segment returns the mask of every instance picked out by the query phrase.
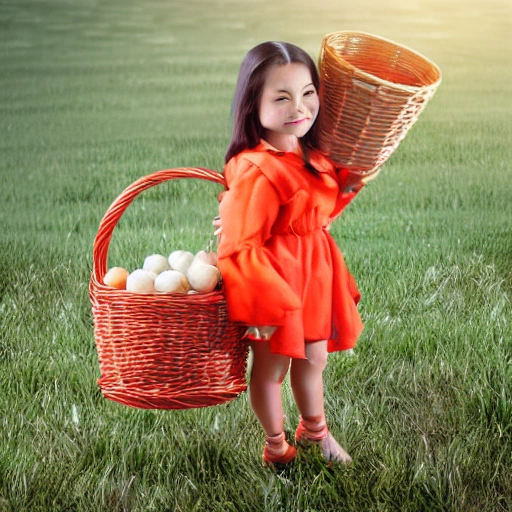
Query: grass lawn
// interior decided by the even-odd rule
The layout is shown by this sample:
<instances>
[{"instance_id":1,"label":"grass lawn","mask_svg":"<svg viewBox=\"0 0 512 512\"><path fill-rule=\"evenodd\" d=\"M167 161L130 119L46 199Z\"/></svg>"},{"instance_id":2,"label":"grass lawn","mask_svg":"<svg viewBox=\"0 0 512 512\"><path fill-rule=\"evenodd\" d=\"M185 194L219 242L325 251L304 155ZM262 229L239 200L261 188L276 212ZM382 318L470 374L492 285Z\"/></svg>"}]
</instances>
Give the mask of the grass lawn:
<instances>
[{"instance_id":1,"label":"grass lawn","mask_svg":"<svg viewBox=\"0 0 512 512\"><path fill-rule=\"evenodd\" d=\"M0 217L3 227L0 237L0 512L77 511L302 511L507 511L512 509L512 163L512 72L512 11L505 1L391 2L289 2L217 0L165 1L19 0L0 4ZM403 43L430 57L443 69L443 83L431 103L375 181L368 186L331 229L364 296L359 307L366 327L353 354L332 354L326 374L326 403L330 429L355 459L350 467L328 469L316 451L303 452L287 473L276 474L261 466L263 435L244 393L230 404L184 411L138 410L104 399L96 383L99 373L88 290L94 239L102 216L118 194L139 177L167 167L196 166L220 170L230 133L230 105L240 61L250 46L271 38L292 41L317 56L324 33L351 29L372 32ZM109 264L137 268L148 254L183 249L198 251L210 242L219 186L194 179L162 184L145 192L130 206L115 230L109 253ZM295 430L297 412L285 381L286 429Z\"/></svg>"}]
</instances>

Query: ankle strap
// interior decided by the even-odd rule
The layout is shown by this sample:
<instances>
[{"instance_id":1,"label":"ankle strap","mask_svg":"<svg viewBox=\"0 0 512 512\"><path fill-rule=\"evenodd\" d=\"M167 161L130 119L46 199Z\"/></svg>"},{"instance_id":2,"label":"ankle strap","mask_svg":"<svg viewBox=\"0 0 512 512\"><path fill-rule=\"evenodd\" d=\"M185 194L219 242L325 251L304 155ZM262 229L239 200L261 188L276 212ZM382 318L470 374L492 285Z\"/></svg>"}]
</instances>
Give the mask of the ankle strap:
<instances>
[{"instance_id":1,"label":"ankle strap","mask_svg":"<svg viewBox=\"0 0 512 512\"><path fill-rule=\"evenodd\" d=\"M284 431L274 436L270 436L266 435L265 438L266 444L273 445L281 445L285 440L285 435Z\"/></svg>"},{"instance_id":2,"label":"ankle strap","mask_svg":"<svg viewBox=\"0 0 512 512\"><path fill-rule=\"evenodd\" d=\"M304 428L304 434L307 439L311 441L319 441L323 439L327 436L329 431L325 419L326 418L322 416L314 417L304 417L300 416L300 422Z\"/></svg>"}]
</instances>

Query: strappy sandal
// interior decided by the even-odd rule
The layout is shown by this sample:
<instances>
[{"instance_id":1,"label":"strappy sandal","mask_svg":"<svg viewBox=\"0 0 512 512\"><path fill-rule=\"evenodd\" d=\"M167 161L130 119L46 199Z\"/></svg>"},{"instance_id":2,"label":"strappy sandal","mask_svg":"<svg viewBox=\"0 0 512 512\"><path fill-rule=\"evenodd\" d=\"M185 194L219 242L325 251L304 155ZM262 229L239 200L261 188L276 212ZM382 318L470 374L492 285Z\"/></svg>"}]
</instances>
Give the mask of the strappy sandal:
<instances>
[{"instance_id":1,"label":"strappy sandal","mask_svg":"<svg viewBox=\"0 0 512 512\"><path fill-rule=\"evenodd\" d=\"M282 470L291 462L296 458L297 451L295 447L289 444L287 450L283 455L278 455L271 453L270 445L278 445L285 441L285 435L283 431L282 433L275 436L266 436L266 442L263 453L263 466L278 470Z\"/></svg>"}]
</instances>

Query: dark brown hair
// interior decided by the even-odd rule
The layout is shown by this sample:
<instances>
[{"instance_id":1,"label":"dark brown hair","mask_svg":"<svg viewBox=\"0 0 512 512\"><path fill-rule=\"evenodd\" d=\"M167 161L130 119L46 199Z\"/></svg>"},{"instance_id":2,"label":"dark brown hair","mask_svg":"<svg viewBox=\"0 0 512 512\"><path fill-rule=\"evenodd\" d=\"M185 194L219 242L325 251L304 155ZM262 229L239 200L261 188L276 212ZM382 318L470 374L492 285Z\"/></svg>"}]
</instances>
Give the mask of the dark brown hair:
<instances>
[{"instance_id":1,"label":"dark brown hair","mask_svg":"<svg viewBox=\"0 0 512 512\"><path fill-rule=\"evenodd\" d=\"M304 64L309 70L312 78L312 82L318 93L320 84L318 72L313 60L304 50L290 43L270 41L257 45L248 52L241 64L232 107L233 115L233 127L231 140L225 156L226 162L243 150L254 148L259 144L264 132L259 120L259 105L263 87L268 71L271 67L294 63ZM318 148L318 132L316 121L309 131L299 140L307 167L312 169L308 162L307 149Z\"/></svg>"}]
</instances>

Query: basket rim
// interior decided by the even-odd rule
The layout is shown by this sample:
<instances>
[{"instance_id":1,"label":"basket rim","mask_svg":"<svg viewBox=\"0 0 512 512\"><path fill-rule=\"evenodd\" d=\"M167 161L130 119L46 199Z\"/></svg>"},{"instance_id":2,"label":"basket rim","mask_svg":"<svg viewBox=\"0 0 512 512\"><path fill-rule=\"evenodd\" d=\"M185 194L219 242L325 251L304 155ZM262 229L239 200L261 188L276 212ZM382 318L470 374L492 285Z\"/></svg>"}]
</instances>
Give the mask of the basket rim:
<instances>
[{"instance_id":1,"label":"basket rim","mask_svg":"<svg viewBox=\"0 0 512 512\"><path fill-rule=\"evenodd\" d=\"M417 91L434 90L438 88L442 80L442 72L439 66L434 62L423 54L404 44L395 41L385 37L368 32L356 30L343 30L341 31L333 31L325 34L322 41L321 50L320 61L322 61L324 52L323 48L327 44L328 40L340 35L349 35L362 36L372 40L384 42L411 53L423 60L435 70L438 75L438 79L433 83L426 85L414 86L402 84L383 79L364 71L342 58L341 58L348 68L357 71L357 75L369 80L377 84L406 92L413 93Z\"/></svg>"}]
</instances>

